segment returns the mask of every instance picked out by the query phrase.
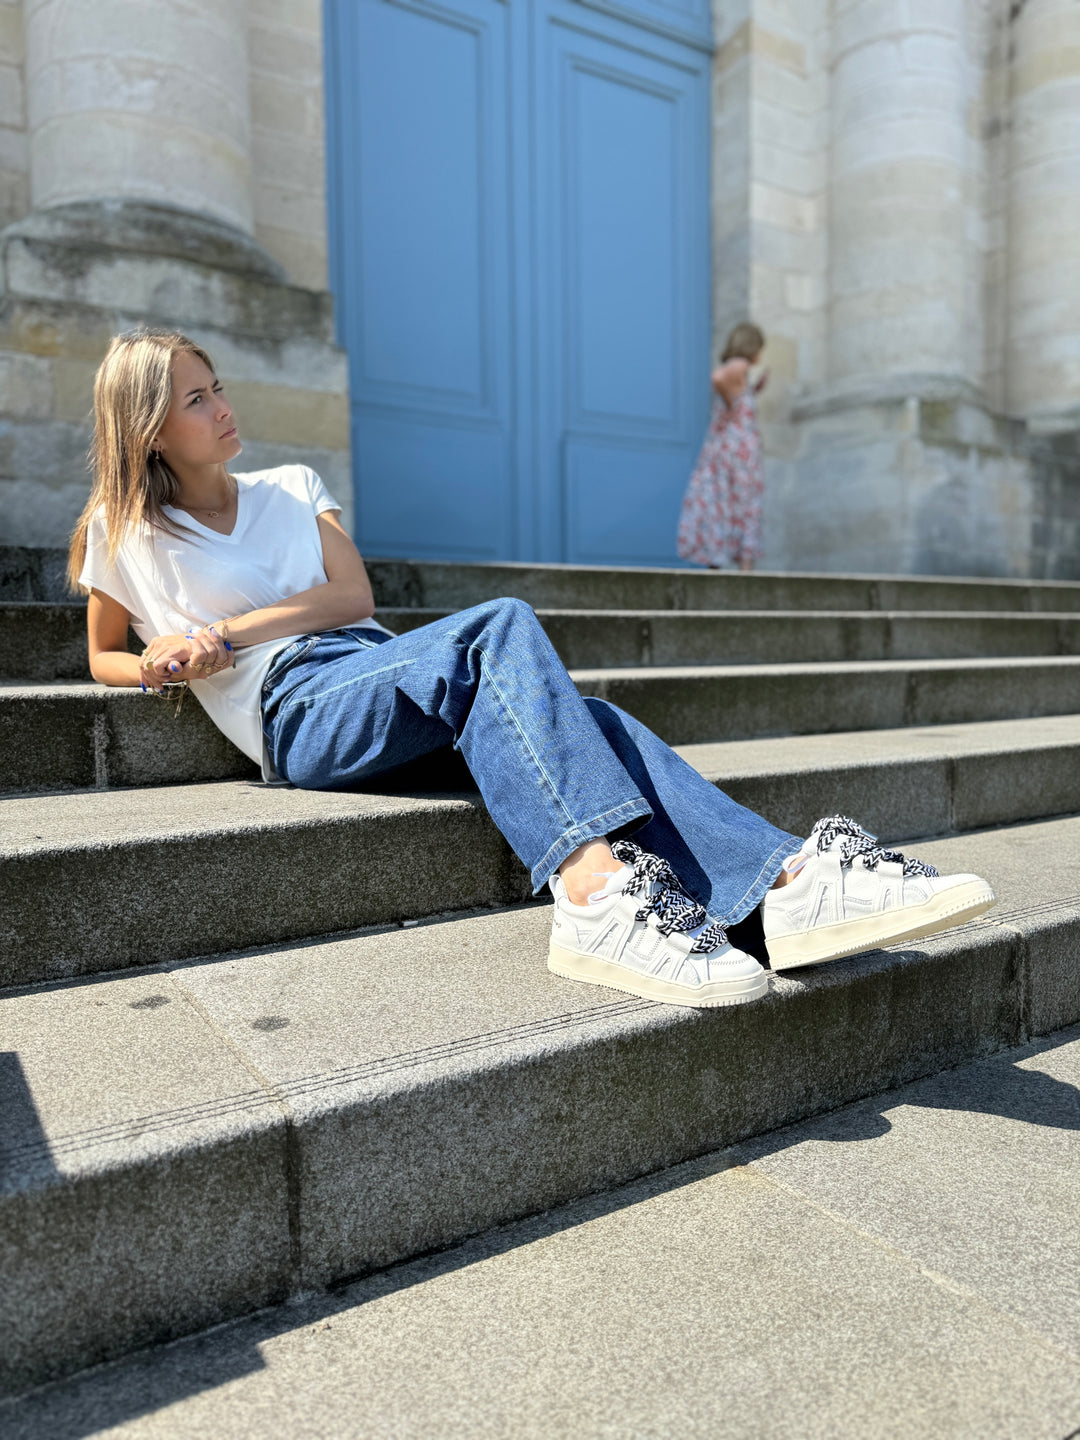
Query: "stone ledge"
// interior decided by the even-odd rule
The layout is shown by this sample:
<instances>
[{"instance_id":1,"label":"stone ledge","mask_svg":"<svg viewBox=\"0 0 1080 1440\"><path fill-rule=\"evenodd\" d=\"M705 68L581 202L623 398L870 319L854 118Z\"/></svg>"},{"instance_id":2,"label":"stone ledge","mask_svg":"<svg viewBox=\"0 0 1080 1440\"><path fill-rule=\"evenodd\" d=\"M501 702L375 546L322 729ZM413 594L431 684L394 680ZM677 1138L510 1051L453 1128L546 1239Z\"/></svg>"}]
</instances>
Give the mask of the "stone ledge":
<instances>
[{"instance_id":1,"label":"stone ledge","mask_svg":"<svg viewBox=\"0 0 1080 1440\"><path fill-rule=\"evenodd\" d=\"M271 788L243 782L15 798L0 801L0 986L33 983L369 925L527 899L528 877L486 814L459 757L446 751L402 774L399 790L333 794ZM686 747L682 757L736 800L791 833L805 834L822 814L848 813L890 842L1080 810L1080 716L1067 719ZM228 903L223 907L192 906L186 897L214 891L228 875Z\"/></svg>"},{"instance_id":2,"label":"stone ledge","mask_svg":"<svg viewBox=\"0 0 1080 1440\"><path fill-rule=\"evenodd\" d=\"M728 1010L691 1012L556 980L543 966L547 916L535 907L242 955L96 982L26 991L4 1002L4 1049L21 1057L2 1120L6 1179L0 1202L4 1325L16 1341L3 1355L0 1388L7 1394L161 1338L191 1331L292 1293L339 1282L487 1228L1007 1047L1079 1018L1080 896L1025 905L924 942L777 978L764 1002ZM1061 851L1061 825L1030 828L1021 862L996 879L1010 905ZM982 869L978 836L931 846L930 859ZM124 1085L110 1057L123 1057Z\"/></svg>"},{"instance_id":3,"label":"stone ledge","mask_svg":"<svg viewBox=\"0 0 1080 1440\"><path fill-rule=\"evenodd\" d=\"M1080 654L1080 614L971 612L949 614L906 611L603 611L539 609L536 614L567 667L779 663L854 660L971 658ZM45 684L53 680L89 680L84 605L76 603L0 602L0 678ZM379 608L377 618L395 633L402 634L449 615L449 610L415 608Z\"/></svg>"},{"instance_id":4,"label":"stone ledge","mask_svg":"<svg viewBox=\"0 0 1080 1440\"><path fill-rule=\"evenodd\" d=\"M572 677L583 695L602 698L630 713L673 746L777 736L825 734L1080 714L1080 656L963 660L900 660L573 670ZM0 792L164 785L253 776L255 767L217 729L191 697L177 717L171 706L133 690L72 682L40 685L0 683Z\"/></svg>"},{"instance_id":5,"label":"stone ledge","mask_svg":"<svg viewBox=\"0 0 1080 1440\"><path fill-rule=\"evenodd\" d=\"M502 595L516 596L539 608L708 611L781 609L785 610L1066 612L1080 610L1080 583L1004 578L919 576L820 572L708 572L686 568L584 566L519 562L465 563L370 557L365 561L380 605L455 610ZM64 600L72 598L53 579L63 573L64 553L55 547L0 546L0 600Z\"/></svg>"},{"instance_id":6,"label":"stone ledge","mask_svg":"<svg viewBox=\"0 0 1080 1440\"><path fill-rule=\"evenodd\" d=\"M984 410L988 408L985 392L964 376L922 371L890 374L863 379L838 381L807 394L792 398L790 416L793 421L798 422L865 406L901 404L911 399L935 402L957 402L969 404Z\"/></svg>"},{"instance_id":7,"label":"stone ledge","mask_svg":"<svg viewBox=\"0 0 1080 1440\"><path fill-rule=\"evenodd\" d=\"M42 241L83 250L122 250L141 256L168 257L230 271L278 285L287 283L284 268L247 234L215 218L164 205L125 199L110 198L97 201L80 201L38 210L0 231L0 248L11 239Z\"/></svg>"}]
</instances>

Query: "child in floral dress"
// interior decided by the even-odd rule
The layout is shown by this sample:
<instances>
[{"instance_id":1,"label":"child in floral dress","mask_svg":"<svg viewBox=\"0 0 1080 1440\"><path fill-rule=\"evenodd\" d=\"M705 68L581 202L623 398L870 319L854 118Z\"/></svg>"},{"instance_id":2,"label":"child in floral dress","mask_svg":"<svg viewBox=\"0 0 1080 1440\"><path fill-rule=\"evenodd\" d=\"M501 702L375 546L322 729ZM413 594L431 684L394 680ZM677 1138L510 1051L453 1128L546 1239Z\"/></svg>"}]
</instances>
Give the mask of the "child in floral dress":
<instances>
[{"instance_id":1,"label":"child in floral dress","mask_svg":"<svg viewBox=\"0 0 1080 1440\"><path fill-rule=\"evenodd\" d=\"M711 374L715 393L708 431L684 498L676 544L680 558L714 569L736 564L741 571L750 571L761 554L761 521L763 478L760 440L756 421L755 396L764 385L764 377L752 384L751 369L757 366L765 341L761 330L751 323L737 325L729 337L719 366Z\"/></svg>"}]
</instances>

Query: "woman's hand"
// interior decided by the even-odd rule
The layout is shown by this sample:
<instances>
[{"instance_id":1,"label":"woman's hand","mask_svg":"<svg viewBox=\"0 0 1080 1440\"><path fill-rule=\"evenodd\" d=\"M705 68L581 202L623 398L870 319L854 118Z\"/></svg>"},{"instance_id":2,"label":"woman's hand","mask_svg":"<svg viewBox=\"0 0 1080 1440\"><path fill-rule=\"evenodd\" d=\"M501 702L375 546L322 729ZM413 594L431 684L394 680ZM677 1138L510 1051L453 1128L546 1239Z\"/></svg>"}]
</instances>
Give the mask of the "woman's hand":
<instances>
[{"instance_id":1,"label":"woman's hand","mask_svg":"<svg viewBox=\"0 0 1080 1440\"><path fill-rule=\"evenodd\" d=\"M176 678L191 680L206 679L235 663L233 654L223 639L210 626L184 637L191 647L188 659Z\"/></svg>"},{"instance_id":2,"label":"woman's hand","mask_svg":"<svg viewBox=\"0 0 1080 1440\"><path fill-rule=\"evenodd\" d=\"M149 688L160 689L164 683L182 681L204 680L234 664L233 657L221 638L208 629L181 635L175 634L154 637L140 656L140 681Z\"/></svg>"},{"instance_id":3,"label":"woman's hand","mask_svg":"<svg viewBox=\"0 0 1080 1440\"><path fill-rule=\"evenodd\" d=\"M190 655L190 640L186 636L175 634L153 637L139 657L140 669L140 684L159 691L164 683L185 678L182 673Z\"/></svg>"}]
</instances>

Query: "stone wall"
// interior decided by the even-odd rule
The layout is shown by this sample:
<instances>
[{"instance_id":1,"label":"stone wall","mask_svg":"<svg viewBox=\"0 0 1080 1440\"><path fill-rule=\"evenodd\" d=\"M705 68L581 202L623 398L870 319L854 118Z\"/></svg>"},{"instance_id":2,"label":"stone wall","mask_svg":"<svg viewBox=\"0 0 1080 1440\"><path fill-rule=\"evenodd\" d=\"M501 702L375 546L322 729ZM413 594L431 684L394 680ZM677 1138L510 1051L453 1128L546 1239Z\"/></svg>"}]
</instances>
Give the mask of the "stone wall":
<instances>
[{"instance_id":1,"label":"stone wall","mask_svg":"<svg viewBox=\"0 0 1080 1440\"><path fill-rule=\"evenodd\" d=\"M302 460L315 466L351 517L346 357L334 344L331 299L327 291L319 0L81 0L0 0L0 224L0 375L0 535L7 543L62 544L89 490L85 461L93 373L112 333L144 323L182 328L211 351L236 408L245 445L238 469Z\"/></svg>"},{"instance_id":2,"label":"stone wall","mask_svg":"<svg viewBox=\"0 0 1080 1440\"><path fill-rule=\"evenodd\" d=\"M760 407L767 458L766 564L777 568L888 570L1074 577L1080 574L1074 519L1080 500L1074 460L1080 373L1080 5L1057 0L715 0L714 312L717 349L733 322L751 316L767 333L770 382Z\"/></svg>"},{"instance_id":3,"label":"stone wall","mask_svg":"<svg viewBox=\"0 0 1080 1440\"><path fill-rule=\"evenodd\" d=\"M25 215L29 208L29 162L25 104L23 14L22 0L0 0L0 229Z\"/></svg>"},{"instance_id":4,"label":"stone wall","mask_svg":"<svg viewBox=\"0 0 1080 1440\"><path fill-rule=\"evenodd\" d=\"M760 407L767 455L766 564L777 568L966 571L1027 575L1078 575L1076 435L1080 417L1080 5L1074 0L714 0L713 145L713 314L717 350L731 325L749 315L766 330L771 378ZM346 361L333 342L327 259L321 0L0 0L0 535L32 544L60 543L82 501L91 374L111 332L141 322L181 325L210 348L231 388L246 439L245 466L309 458L351 510Z\"/></svg>"},{"instance_id":5,"label":"stone wall","mask_svg":"<svg viewBox=\"0 0 1080 1440\"><path fill-rule=\"evenodd\" d=\"M328 284L325 174L322 9L320 0L248 0L248 30L254 190L254 236L261 246L282 265L293 283L322 291Z\"/></svg>"}]
</instances>

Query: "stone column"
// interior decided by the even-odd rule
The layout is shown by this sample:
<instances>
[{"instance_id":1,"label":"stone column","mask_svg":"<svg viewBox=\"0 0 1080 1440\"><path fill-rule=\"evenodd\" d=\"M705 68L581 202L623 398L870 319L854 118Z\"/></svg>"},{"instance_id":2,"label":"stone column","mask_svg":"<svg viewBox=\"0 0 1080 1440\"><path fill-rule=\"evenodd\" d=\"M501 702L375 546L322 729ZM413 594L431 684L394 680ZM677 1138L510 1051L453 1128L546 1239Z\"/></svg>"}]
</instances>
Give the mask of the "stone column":
<instances>
[{"instance_id":1,"label":"stone column","mask_svg":"<svg viewBox=\"0 0 1080 1440\"><path fill-rule=\"evenodd\" d=\"M348 516L351 499L347 359L333 341L332 299L321 284L292 285L281 263L262 248L253 234L253 193L281 178L280 148L264 144L260 156L251 143L248 8L258 20L255 43L262 61L261 115L289 98L267 80L273 25L308 38L307 66L318 51L318 8L308 0L24 0L32 210L0 232L0 531L9 543L63 545L87 495L86 457L93 374L113 334L140 325L173 325L207 346L229 388L244 439L243 470L299 461L318 469Z\"/></svg>"},{"instance_id":2,"label":"stone column","mask_svg":"<svg viewBox=\"0 0 1080 1440\"><path fill-rule=\"evenodd\" d=\"M830 279L828 379L832 388L859 387L878 377L965 375L965 226L964 183L968 96L964 0L838 0L834 8L831 89Z\"/></svg>"},{"instance_id":3,"label":"stone column","mask_svg":"<svg viewBox=\"0 0 1080 1440\"><path fill-rule=\"evenodd\" d=\"M1008 329L1005 401L1011 414L1074 426L1080 418L1080 9L1075 0L1031 0L1012 9L1010 45L1011 130L1008 219Z\"/></svg>"},{"instance_id":4,"label":"stone column","mask_svg":"<svg viewBox=\"0 0 1080 1440\"><path fill-rule=\"evenodd\" d=\"M250 234L253 226L247 43L244 0L34 0L25 0L32 206L38 210L101 198L157 204L206 215Z\"/></svg>"}]
</instances>

